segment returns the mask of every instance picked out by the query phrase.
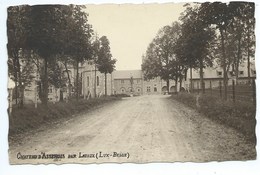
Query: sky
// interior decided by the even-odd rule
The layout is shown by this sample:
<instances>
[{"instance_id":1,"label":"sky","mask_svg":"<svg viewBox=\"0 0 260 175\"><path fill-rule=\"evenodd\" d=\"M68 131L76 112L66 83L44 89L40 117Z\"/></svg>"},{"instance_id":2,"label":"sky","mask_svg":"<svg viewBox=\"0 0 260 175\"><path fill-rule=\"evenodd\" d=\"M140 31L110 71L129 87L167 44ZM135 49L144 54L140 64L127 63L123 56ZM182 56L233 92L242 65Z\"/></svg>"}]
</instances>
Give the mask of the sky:
<instances>
[{"instance_id":1,"label":"sky","mask_svg":"<svg viewBox=\"0 0 260 175\"><path fill-rule=\"evenodd\" d=\"M87 9L86 10L89 15L88 19L94 30L98 35L100 37L104 35L107 36L110 42L111 52L113 57L117 59L116 70L130 70L141 69L142 59L142 55L145 54L147 48L149 44L156 35L159 29L166 25L171 25L171 23L178 20L180 13L184 11L183 3L167 3L159 4L153 3L155 4L122 4L120 5L116 4L90 5L86 5Z\"/></svg>"}]
</instances>

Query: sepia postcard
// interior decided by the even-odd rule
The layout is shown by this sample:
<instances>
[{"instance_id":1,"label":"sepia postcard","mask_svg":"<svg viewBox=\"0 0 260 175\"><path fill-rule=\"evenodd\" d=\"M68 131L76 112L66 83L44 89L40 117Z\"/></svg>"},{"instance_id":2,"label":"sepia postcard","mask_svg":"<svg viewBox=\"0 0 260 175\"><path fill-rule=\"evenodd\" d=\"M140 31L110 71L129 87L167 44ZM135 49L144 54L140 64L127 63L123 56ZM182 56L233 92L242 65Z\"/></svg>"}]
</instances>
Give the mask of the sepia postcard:
<instances>
[{"instance_id":1,"label":"sepia postcard","mask_svg":"<svg viewBox=\"0 0 260 175\"><path fill-rule=\"evenodd\" d=\"M31 164L61 164L74 163L78 164L109 163L139 163L212 162L256 160L256 75L255 52L256 48L255 25L255 2L205 2L117 4L79 4L61 5L57 4L21 5L14 5L6 7L8 84L8 115L9 127L8 138L9 148L8 153L10 165Z\"/></svg>"}]
</instances>

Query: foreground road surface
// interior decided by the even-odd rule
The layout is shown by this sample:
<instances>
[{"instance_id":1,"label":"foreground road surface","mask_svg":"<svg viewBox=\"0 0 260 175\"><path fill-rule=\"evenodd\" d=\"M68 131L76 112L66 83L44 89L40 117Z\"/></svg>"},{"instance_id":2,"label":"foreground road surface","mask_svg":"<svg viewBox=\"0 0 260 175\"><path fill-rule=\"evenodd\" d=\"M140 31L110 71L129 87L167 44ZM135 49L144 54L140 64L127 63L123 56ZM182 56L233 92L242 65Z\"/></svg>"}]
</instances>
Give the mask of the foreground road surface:
<instances>
[{"instance_id":1,"label":"foreground road surface","mask_svg":"<svg viewBox=\"0 0 260 175\"><path fill-rule=\"evenodd\" d=\"M234 130L215 123L182 104L173 100L168 96L142 96L127 98L107 105L94 110L88 113L78 115L71 119L57 124L44 131L36 132L32 135L28 135L19 143L10 143L9 155L11 164L34 163L70 163L75 162L79 163L126 162L139 162L137 163L158 162L195 161L197 162L231 160L245 160L251 157L255 153L253 148L243 137Z\"/></svg>"}]
</instances>

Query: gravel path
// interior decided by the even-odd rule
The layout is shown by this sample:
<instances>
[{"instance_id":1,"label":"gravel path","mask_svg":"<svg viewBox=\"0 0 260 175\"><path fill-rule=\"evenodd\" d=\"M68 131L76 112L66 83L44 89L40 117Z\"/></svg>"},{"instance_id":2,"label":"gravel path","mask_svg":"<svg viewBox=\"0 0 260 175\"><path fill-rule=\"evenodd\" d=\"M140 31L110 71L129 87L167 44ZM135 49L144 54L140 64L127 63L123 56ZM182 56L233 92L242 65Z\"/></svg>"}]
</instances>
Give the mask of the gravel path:
<instances>
[{"instance_id":1,"label":"gravel path","mask_svg":"<svg viewBox=\"0 0 260 175\"><path fill-rule=\"evenodd\" d=\"M39 132L33 132L29 135L24 136L23 141L11 141L9 150L10 162L12 164L63 163L92 163L115 162L135 162L139 163L156 162L191 162L219 161L232 160L244 160L251 159L256 155L254 146L247 142L242 135L232 129L216 123L205 117L193 110L167 96L153 95L145 96L127 98L104 106L87 113L78 115L69 120L58 123L53 126L50 126Z\"/></svg>"}]
</instances>

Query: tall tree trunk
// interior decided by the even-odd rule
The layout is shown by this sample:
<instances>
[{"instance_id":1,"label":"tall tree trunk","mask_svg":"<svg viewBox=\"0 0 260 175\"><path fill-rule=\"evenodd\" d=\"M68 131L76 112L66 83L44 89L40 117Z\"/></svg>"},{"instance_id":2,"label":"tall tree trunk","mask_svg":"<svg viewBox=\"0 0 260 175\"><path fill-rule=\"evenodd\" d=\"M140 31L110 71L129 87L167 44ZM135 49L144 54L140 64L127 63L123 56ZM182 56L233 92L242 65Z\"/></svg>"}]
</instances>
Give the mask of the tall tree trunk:
<instances>
[{"instance_id":1,"label":"tall tree trunk","mask_svg":"<svg viewBox=\"0 0 260 175\"><path fill-rule=\"evenodd\" d=\"M200 58L200 85L203 95L205 92L204 82L203 73L203 60L204 59Z\"/></svg>"},{"instance_id":2,"label":"tall tree trunk","mask_svg":"<svg viewBox=\"0 0 260 175\"><path fill-rule=\"evenodd\" d=\"M111 92L110 96L114 95L113 94L113 81L112 74L113 72L110 73L111 83Z\"/></svg>"},{"instance_id":3,"label":"tall tree trunk","mask_svg":"<svg viewBox=\"0 0 260 175\"><path fill-rule=\"evenodd\" d=\"M15 102L17 106L18 102L18 74L17 76L18 72L17 68L17 64L18 54L16 57L16 54L13 54L14 59L13 62L14 75L15 83Z\"/></svg>"},{"instance_id":4,"label":"tall tree trunk","mask_svg":"<svg viewBox=\"0 0 260 175\"><path fill-rule=\"evenodd\" d=\"M169 79L167 79L166 83L167 83L166 87L167 85L167 93L171 92L169 90Z\"/></svg>"},{"instance_id":5,"label":"tall tree trunk","mask_svg":"<svg viewBox=\"0 0 260 175\"><path fill-rule=\"evenodd\" d=\"M239 73L239 65L241 58L241 35L239 35L238 42L238 46L237 57L235 66L237 67L235 67L236 71L236 76L235 74L236 77L236 81L237 79L238 81ZM235 82L238 83L237 81Z\"/></svg>"},{"instance_id":6,"label":"tall tree trunk","mask_svg":"<svg viewBox=\"0 0 260 175\"><path fill-rule=\"evenodd\" d=\"M105 96L107 96L107 73L105 73Z\"/></svg>"},{"instance_id":7,"label":"tall tree trunk","mask_svg":"<svg viewBox=\"0 0 260 175\"><path fill-rule=\"evenodd\" d=\"M223 33L223 29L218 29L220 30L221 38L221 46L223 59L222 57L223 74L223 78L224 90L224 99L227 100L227 90L228 82L227 67L226 59L225 46L225 41L224 43L225 39Z\"/></svg>"},{"instance_id":8,"label":"tall tree trunk","mask_svg":"<svg viewBox=\"0 0 260 175\"><path fill-rule=\"evenodd\" d=\"M61 101L65 100L63 98L63 91L61 87L60 90L60 101Z\"/></svg>"},{"instance_id":9,"label":"tall tree trunk","mask_svg":"<svg viewBox=\"0 0 260 175\"><path fill-rule=\"evenodd\" d=\"M248 82L251 83L251 79L250 64L250 31L248 26L247 39L247 64L248 78Z\"/></svg>"},{"instance_id":10,"label":"tall tree trunk","mask_svg":"<svg viewBox=\"0 0 260 175\"><path fill-rule=\"evenodd\" d=\"M179 91L181 91L182 87L182 79L183 79L181 75L180 78L179 83L180 81Z\"/></svg>"},{"instance_id":11,"label":"tall tree trunk","mask_svg":"<svg viewBox=\"0 0 260 175\"><path fill-rule=\"evenodd\" d=\"M193 80L192 71L192 66L190 66L190 91L193 92L193 81L192 78Z\"/></svg>"},{"instance_id":12,"label":"tall tree trunk","mask_svg":"<svg viewBox=\"0 0 260 175\"><path fill-rule=\"evenodd\" d=\"M18 84L16 79L15 84L15 103L17 106L18 102Z\"/></svg>"},{"instance_id":13,"label":"tall tree trunk","mask_svg":"<svg viewBox=\"0 0 260 175\"><path fill-rule=\"evenodd\" d=\"M76 99L78 102L79 96L79 62L77 58L76 63Z\"/></svg>"},{"instance_id":14,"label":"tall tree trunk","mask_svg":"<svg viewBox=\"0 0 260 175\"><path fill-rule=\"evenodd\" d=\"M175 79L175 92L177 93L178 80L177 76Z\"/></svg>"},{"instance_id":15,"label":"tall tree trunk","mask_svg":"<svg viewBox=\"0 0 260 175\"><path fill-rule=\"evenodd\" d=\"M48 98L48 86L49 88L48 81L48 61L46 57L44 60L44 69L43 84L42 103L44 106L47 106Z\"/></svg>"},{"instance_id":16,"label":"tall tree trunk","mask_svg":"<svg viewBox=\"0 0 260 175\"><path fill-rule=\"evenodd\" d=\"M24 100L23 95L23 84L21 74L21 68L20 63L18 57L17 59L17 63L16 61L17 65L18 75L19 89L19 107L21 107L22 109L23 105L23 98Z\"/></svg>"},{"instance_id":17,"label":"tall tree trunk","mask_svg":"<svg viewBox=\"0 0 260 175\"><path fill-rule=\"evenodd\" d=\"M69 71L67 65L67 61L66 61L63 63L65 68L65 72L66 72L69 83L68 88L68 98L72 97L71 96L71 79L69 73Z\"/></svg>"},{"instance_id":18,"label":"tall tree trunk","mask_svg":"<svg viewBox=\"0 0 260 175\"><path fill-rule=\"evenodd\" d=\"M93 65L95 66L94 69L94 97L96 98L97 97L96 90L96 85L97 87L96 80L96 74L97 70L96 69L96 63Z\"/></svg>"}]
</instances>

